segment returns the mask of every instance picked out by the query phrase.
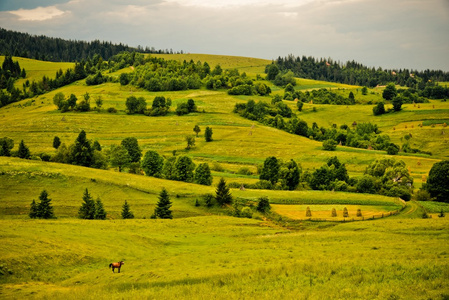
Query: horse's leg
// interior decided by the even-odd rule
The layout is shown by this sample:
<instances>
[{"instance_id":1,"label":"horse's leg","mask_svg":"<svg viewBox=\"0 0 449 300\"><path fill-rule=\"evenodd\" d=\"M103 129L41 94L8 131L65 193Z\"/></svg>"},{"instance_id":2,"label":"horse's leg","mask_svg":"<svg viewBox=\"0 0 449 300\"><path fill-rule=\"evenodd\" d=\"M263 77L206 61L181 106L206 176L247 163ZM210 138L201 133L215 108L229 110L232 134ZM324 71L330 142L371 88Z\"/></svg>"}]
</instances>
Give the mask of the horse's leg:
<instances>
[{"instance_id":1,"label":"horse's leg","mask_svg":"<svg viewBox=\"0 0 449 300\"><path fill-rule=\"evenodd\" d=\"M120 273L120 269L122 268L118 267L118 273Z\"/></svg>"},{"instance_id":2,"label":"horse's leg","mask_svg":"<svg viewBox=\"0 0 449 300\"><path fill-rule=\"evenodd\" d=\"M115 272L114 271L115 267L113 265L112 270L114 274Z\"/></svg>"}]
</instances>

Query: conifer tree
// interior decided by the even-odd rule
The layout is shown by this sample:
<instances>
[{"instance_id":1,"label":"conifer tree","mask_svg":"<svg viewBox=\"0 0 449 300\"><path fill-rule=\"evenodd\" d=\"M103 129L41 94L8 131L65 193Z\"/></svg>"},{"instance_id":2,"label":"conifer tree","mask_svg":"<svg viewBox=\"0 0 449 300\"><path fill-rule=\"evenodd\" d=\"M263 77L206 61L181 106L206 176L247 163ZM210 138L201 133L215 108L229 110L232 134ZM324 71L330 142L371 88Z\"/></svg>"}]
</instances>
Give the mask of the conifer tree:
<instances>
[{"instance_id":1,"label":"conifer tree","mask_svg":"<svg viewBox=\"0 0 449 300\"><path fill-rule=\"evenodd\" d=\"M29 159L31 155L30 156L30 151L28 147L25 145L23 140L22 139L19 145L18 154L19 159L20 158Z\"/></svg>"},{"instance_id":2,"label":"conifer tree","mask_svg":"<svg viewBox=\"0 0 449 300\"><path fill-rule=\"evenodd\" d=\"M40 202L37 208L37 217L40 218L47 219L54 218L53 208L51 204L51 199L48 198L48 194L46 190L43 190L40 195L39 198Z\"/></svg>"},{"instance_id":3,"label":"conifer tree","mask_svg":"<svg viewBox=\"0 0 449 300\"><path fill-rule=\"evenodd\" d=\"M96 209L94 200L93 199L89 193L87 187L83 195L83 202L78 214L81 219L94 219L95 217L95 213Z\"/></svg>"},{"instance_id":4,"label":"conifer tree","mask_svg":"<svg viewBox=\"0 0 449 300\"><path fill-rule=\"evenodd\" d=\"M34 219L38 217L38 206L35 201L34 198L33 200L30 207L29 217Z\"/></svg>"},{"instance_id":5,"label":"conifer tree","mask_svg":"<svg viewBox=\"0 0 449 300\"><path fill-rule=\"evenodd\" d=\"M205 138L206 142L210 142L214 139L212 139L212 135L213 133L212 128L208 127L206 127L205 132Z\"/></svg>"},{"instance_id":6,"label":"conifer tree","mask_svg":"<svg viewBox=\"0 0 449 300\"><path fill-rule=\"evenodd\" d=\"M163 188L159 195L159 200L156 207L154 211L154 215L159 218L166 219L171 219L173 218L171 209L170 208L172 205L170 198L166 189L164 188Z\"/></svg>"},{"instance_id":7,"label":"conifer tree","mask_svg":"<svg viewBox=\"0 0 449 300\"><path fill-rule=\"evenodd\" d=\"M95 205L95 219L105 220L107 215L107 214L104 208L103 203L102 203L100 198L97 198Z\"/></svg>"},{"instance_id":8,"label":"conifer tree","mask_svg":"<svg viewBox=\"0 0 449 300\"><path fill-rule=\"evenodd\" d=\"M231 204L232 202L232 196L224 178L221 178L218 184L216 191L216 200L219 205L223 206L227 204Z\"/></svg>"},{"instance_id":9,"label":"conifer tree","mask_svg":"<svg viewBox=\"0 0 449 300\"><path fill-rule=\"evenodd\" d=\"M134 217L133 213L130 211L130 207L126 200L122 208L122 210L121 215L122 219L133 219Z\"/></svg>"}]
</instances>

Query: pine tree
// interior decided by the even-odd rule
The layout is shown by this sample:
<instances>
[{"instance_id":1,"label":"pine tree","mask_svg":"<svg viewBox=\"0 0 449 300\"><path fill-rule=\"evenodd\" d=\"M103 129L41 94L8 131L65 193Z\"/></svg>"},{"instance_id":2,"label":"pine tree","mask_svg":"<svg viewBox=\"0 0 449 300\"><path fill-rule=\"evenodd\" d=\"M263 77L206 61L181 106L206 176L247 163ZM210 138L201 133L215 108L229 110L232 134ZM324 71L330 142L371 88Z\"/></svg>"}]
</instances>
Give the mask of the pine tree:
<instances>
[{"instance_id":1,"label":"pine tree","mask_svg":"<svg viewBox=\"0 0 449 300\"><path fill-rule=\"evenodd\" d=\"M38 217L38 206L35 201L34 198L33 200L30 207L29 217L34 219Z\"/></svg>"},{"instance_id":2,"label":"pine tree","mask_svg":"<svg viewBox=\"0 0 449 300\"><path fill-rule=\"evenodd\" d=\"M121 214L123 220L124 219L133 219L134 217L133 213L130 211L130 207L125 199L125 202L123 206Z\"/></svg>"},{"instance_id":3,"label":"pine tree","mask_svg":"<svg viewBox=\"0 0 449 300\"><path fill-rule=\"evenodd\" d=\"M218 184L216 191L216 200L219 205L223 206L227 204L231 204L232 202L232 196L230 192L230 189L227 187L226 182L224 179L225 178L221 178Z\"/></svg>"},{"instance_id":4,"label":"pine tree","mask_svg":"<svg viewBox=\"0 0 449 300\"><path fill-rule=\"evenodd\" d=\"M103 203L102 203L100 198L97 198L95 206L95 219L105 220L107 215L107 214L104 208Z\"/></svg>"},{"instance_id":5,"label":"pine tree","mask_svg":"<svg viewBox=\"0 0 449 300\"><path fill-rule=\"evenodd\" d=\"M95 207L95 203L93 199L89 193L87 187L83 195L83 202L78 214L81 219L94 219L95 217L95 213L96 209Z\"/></svg>"},{"instance_id":6,"label":"pine tree","mask_svg":"<svg viewBox=\"0 0 449 300\"><path fill-rule=\"evenodd\" d=\"M156 217L164 219L171 219L173 218L171 209L170 208L172 205L167 191L164 187L159 195L159 200L155 209L154 214Z\"/></svg>"},{"instance_id":7,"label":"pine tree","mask_svg":"<svg viewBox=\"0 0 449 300\"><path fill-rule=\"evenodd\" d=\"M51 199L48 198L48 194L45 189L40 194L39 198L40 202L37 208L37 217L40 218L47 219L54 218L53 208L51 204L50 205Z\"/></svg>"},{"instance_id":8,"label":"pine tree","mask_svg":"<svg viewBox=\"0 0 449 300\"><path fill-rule=\"evenodd\" d=\"M19 159L20 158L29 159L31 155L30 156L30 151L28 147L25 145L23 140L22 139L19 145L18 154Z\"/></svg>"},{"instance_id":9,"label":"pine tree","mask_svg":"<svg viewBox=\"0 0 449 300\"><path fill-rule=\"evenodd\" d=\"M78 136L70 154L70 163L77 165L85 166L87 167L91 166L91 165L93 161L93 150L92 148L89 140L87 140L85 131L83 129Z\"/></svg>"}]
</instances>

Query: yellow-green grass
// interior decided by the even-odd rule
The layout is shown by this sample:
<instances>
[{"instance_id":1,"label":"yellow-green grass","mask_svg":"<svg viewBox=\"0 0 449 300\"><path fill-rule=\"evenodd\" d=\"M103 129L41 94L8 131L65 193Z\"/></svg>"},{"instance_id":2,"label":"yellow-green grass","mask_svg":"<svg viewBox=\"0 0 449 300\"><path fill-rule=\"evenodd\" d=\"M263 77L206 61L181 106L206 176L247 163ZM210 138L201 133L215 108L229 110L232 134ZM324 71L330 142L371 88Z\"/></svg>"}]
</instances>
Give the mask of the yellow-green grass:
<instances>
[{"instance_id":1,"label":"yellow-green grass","mask_svg":"<svg viewBox=\"0 0 449 300\"><path fill-rule=\"evenodd\" d=\"M344 299L352 298L363 299L440 299L448 296L449 258L447 242L449 235L449 218L417 219L413 220L388 218L367 222L340 223L328 228L310 229L298 232L269 227L261 221L228 217L205 216L170 220L133 220L89 221L71 219L49 220L1 220L0 253L3 269L12 273L1 277L2 297L8 299L54 298L59 299L139 299L143 298L186 299ZM108 269L109 262L125 260L120 275Z\"/></svg>"},{"instance_id":2,"label":"yellow-green grass","mask_svg":"<svg viewBox=\"0 0 449 300\"><path fill-rule=\"evenodd\" d=\"M80 99L85 92L89 92L93 99L101 95L104 102L103 107L117 107L120 111L125 109L124 101L130 95L144 96L150 104L154 96L162 94L143 91L110 83L87 88L81 81L69 86L36 98L34 105L28 106L11 105L0 109L0 135L10 137L16 141L16 150L19 142L22 138L34 153L44 152L53 153L52 140L54 136L59 136L66 145L72 143L83 128L91 140L97 140L106 147L118 143L127 136L137 137L144 152L151 149L168 156L175 150L180 154L186 153L196 159L214 162L237 164L233 169L239 168L242 163L253 167L263 162L265 158L271 155L287 160L294 159L302 164L305 169L312 169L320 166L330 157L336 155L347 164L349 171L361 174L370 162L385 155L384 151L373 151L343 147L337 147L337 151L333 152L322 151L321 143L297 136L247 120L231 112L235 103L259 97L232 97L220 91L209 91L203 90L163 93L173 99L174 104L192 98L196 100L201 111L205 109L205 113L197 113L180 117L172 113L165 117L148 117L141 115L127 115L123 113L113 114L92 112L88 113L60 113L52 103L52 98L56 92L61 91L68 95L73 92ZM308 112L312 105L306 104L304 113L298 114L310 124L315 120L322 126L328 127L326 120L338 120L342 123L353 124L351 120L375 122L381 126L392 126L395 121L393 114L388 122L378 122L370 112L371 108L367 106L346 106L313 105L319 108L317 113ZM194 135L193 128L195 124L199 124L203 131L207 125L214 129L213 143L206 143L202 137L197 139L195 148L185 153L185 135ZM413 156L398 157L404 159L419 180L421 172L426 173L437 159L431 158L424 158ZM444 151L444 139L432 143L441 145L435 148ZM422 129L415 126L414 130L436 130L430 127Z\"/></svg>"},{"instance_id":3,"label":"yellow-green grass","mask_svg":"<svg viewBox=\"0 0 449 300\"><path fill-rule=\"evenodd\" d=\"M158 200L158 195L162 188L167 189L174 203L173 208L175 217L182 217L206 214L210 213L202 207L198 208L194 207L196 198L204 205L202 197L206 193L214 194L216 186L203 186L195 184L166 180L140 175L93 169L77 166L13 158L0 157L0 187L3 191L0 206L0 216L8 218L27 218L31 201L37 198L42 190L46 189L53 201L56 217L76 217L81 204L83 191L87 188L95 200L98 196L102 200L110 218L115 219L120 218L122 205L126 199L136 212L136 217L147 218L151 215ZM269 198L271 203L298 204L343 204L360 205L395 206L398 210L403 204L395 198L385 196L323 191L287 191L245 190L233 189L232 194L237 199L242 199L257 204L259 198L265 196ZM245 182L254 183L257 179L246 176ZM228 176L224 176L228 182L241 182ZM218 180L220 173L214 172L215 184Z\"/></svg>"},{"instance_id":4,"label":"yellow-green grass","mask_svg":"<svg viewBox=\"0 0 449 300\"><path fill-rule=\"evenodd\" d=\"M254 76L258 74L263 75L265 74L265 69L266 65L270 64L271 60L256 58L237 56L218 55L202 54L150 54L151 56L163 58L167 60L188 61L193 60L195 63L201 61L202 63L207 62L212 71L216 65L220 65L222 69L239 69L240 73L246 72L248 76L249 75Z\"/></svg>"},{"instance_id":5,"label":"yellow-green grass","mask_svg":"<svg viewBox=\"0 0 449 300\"><path fill-rule=\"evenodd\" d=\"M114 83L107 83L96 86L86 86L83 80L36 98L34 104L27 100L0 109L0 136L6 136L15 140L15 150L22 138L34 153L44 152L53 153L52 142L54 136L59 136L64 143L71 144L83 128L87 132L88 139L97 140L106 148L113 144L117 144L126 137L136 137L143 151L155 150L166 156L170 156L175 149L178 154L187 154L199 162L205 161L211 164L218 162L226 165L227 175L233 183L239 181L234 173L243 165L254 170L256 165L263 163L265 158L272 155L285 160L294 159L301 164L304 169L312 170L319 167L331 156L338 156L341 161L346 164L351 175L361 175L368 164L374 160L385 156L385 151L373 151L338 146L335 152L322 151L322 143L286 133L243 118L231 112L235 103L247 101L251 99L271 102L271 97L228 96L225 90L212 91L203 89L186 91L156 93ZM405 161L415 179L415 186L420 187L422 178L439 159L449 156L447 144L447 135L441 135L441 125L420 127L416 125L428 119L448 119L449 103L433 101L429 104L421 104L420 108L406 103L402 112L388 114L377 117L373 116L371 105L342 106L305 104L304 109L298 116L308 122L309 126L314 122L327 128L335 124L339 125L366 122L377 123L381 130L390 135L395 143L402 144L401 139L407 133L412 133L411 146L432 152L434 156L430 157L419 155L403 155L395 157ZM149 106L156 95L163 95L173 100L172 112L177 104L191 98L195 100L201 112L179 117L172 113L164 117L148 117L141 115L128 115L124 114L126 98L131 95L144 96ZM73 93L80 99L87 92L92 96L91 105L95 107L94 100L101 96L104 102L102 112L78 113L60 113L52 103L52 98L58 92L62 92L67 96ZM224 67L236 67L247 66L247 58L200 55L191 59L206 61L210 58ZM194 135L193 128L195 124L199 124L202 130L194 148L185 152L185 135ZM206 143L202 135L206 126L212 126L214 142ZM105 108L114 107L120 111L116 114L105 113ZM252 183L255 179L241 176L242 183ZM295 112L296 104L292 101L285 101ZM318 88L321 82L297 79L311 84L316 83ZM311 112L314 106L318 112ZM32 104L25 107L26 103Z\"/></svg>"},{"instance_id":6,"label":"yellow-green grass","mask_svg":"<svg viewBox=\"0 0 449 300\"><path fill-rule=\"evenodd\" d=\"M64 72L69 68L73 68L75 64L70 62L52 62L42 61L31 59L19 57L13 57L13 61L18 61L21 68L26 70L26 78L21 78L15 82L15 86L22 89L22 84L29 80L30 84L33 80L37 81L41 81L43 76L50 78L56 78L56 72L60 70ZM2 64L4 60L5 56L0 56L0 64Z\"/></svg>"},{"instance_id":7,"label":"yellow-green grass","mask_svg":"<svg viewBox=\"0 0 449 300\"><path fill-rule=\"evenodd\" d=\"M272 204L272 210L278 214L294 220L329 220L333 221L352 220L357 220L368 219L373 217L377 218L390 215L390 213L395 213L399 212L398 206L378 206L366 205L362 206L358 205L288 205ZM344 208L348 209L348 217L343 217ZM332 209L336 209L337 216L332 218ZM362 215L361 217L357 216L357 210L361 208ZM310 208L311 216L306 216L306 212L308 207Z\"/></svg>"}]
</instances>

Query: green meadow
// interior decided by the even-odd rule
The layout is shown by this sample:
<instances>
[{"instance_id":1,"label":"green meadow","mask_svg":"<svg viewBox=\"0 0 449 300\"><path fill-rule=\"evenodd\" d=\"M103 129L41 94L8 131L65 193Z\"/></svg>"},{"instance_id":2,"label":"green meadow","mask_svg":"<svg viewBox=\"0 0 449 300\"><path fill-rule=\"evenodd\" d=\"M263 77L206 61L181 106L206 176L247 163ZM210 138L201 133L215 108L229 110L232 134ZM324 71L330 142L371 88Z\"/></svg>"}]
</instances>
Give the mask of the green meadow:
<instances>
[{"instance_id":1,"label":"green meadow","mask_svg":"<svg viewBox=\"0 0 449 300\"><path fill-rule=\"evenodd\" d=\"M350 176L362 176L367 166L376 159L388 157L404 160L413 178L415 191L419 188L434 163L449 157L448 132L443 125L449 118L449 103L435 100L419 105L405 104L401 112L374 116L369 102L381 100L382 88L369 89L368 95L361 95L361 87L297 78L297 89L303 91L326 88L347 96L351 90L359 104L351 106L304 104L303 111L297 112L295 101L283 101L310 125L314 122L323 127L364 122L374 123L398 145L403 144L405 135L411 135L410 145L433 154L403 154L389 156L386 152L338 146L336 151L323 151L321 143L248 120L232 112L235 104L250 100L271 102L271 97L228 95L225 90L193 90L173 92L152 92L111 82L89 87L82 80L40 96L0 108L0 137L13 138L16 151L22 139L33 153L56 153L51 143L56 135L67 145L72 144L82 129L86 131L88 139L99 142L105 150L128 137L136 137L142 151L155 150L164 156L187 155L197 163L208 162L213 171L214 183L209 186L160 179L118 171L112 168L105 170L0 156L0 297L6 299L206 299L449 299L449 216L437 217L441 210L449 213L448 206L427 202L404 202L396 198L374 195L326 191L298 190L294 191L230 189L236 202L255 207L260 197L269 197L273 213L267 216L252 210L252 218L232 217L233 208L205 207L203 194L214 194L220 176L230 183L245 184L258 182L257 167L270 155L286 161L293 159L310 172L321 166L331 157L336 156L346 165ZM219 63L223 69L236 68L256 81L271 61L253 58L196 54L154 55L168 59L207 62L212 68ZM153 98L162 95L172 99L171 113L162 117L125 114L125 100L131 95L144 97L150 107ZM59 112L53 102L53 96L59 92L76 95L80 100L87 91L93 100L102 97L102 109L86 112ZM51 63L15 58L27 71L27 78L19 80L16 84L46 76L53 77L57 70L72 67L73 63ZM95 200L100 197L108 214L107 220L81 220L77 216L86 187ZM28 217L31 200L36 200L43 189L48 190L57 218L50 220L33 220ZM173 203L173 220L150 219L162 188L166 188ZM177 104L193 98L199 111L179 117L174 112ZM193 148L186 151L185 136L193 134L195 124L202 128ZM126 199L136 219L122 221L120 213ZM110 262L126 261L119 274L107 269ZM206 143L203 136L206 126L213 128L213 142ZM132 67L104 75L116 78L123 72L132 72ZM264 80L276 94L283 91ZM241 175L242 168L249 169L253 175ZM349 218L342 218L343 208L348 208ZM107 113L109 107L117 108L117 113ZM311 209L312 217L306 217L307 206ZM432 218L421 219L425 210ZM330 217L333 207L338 217ZM356 216L358 208L364 217Z\"/></svg>"}]
</instances>

